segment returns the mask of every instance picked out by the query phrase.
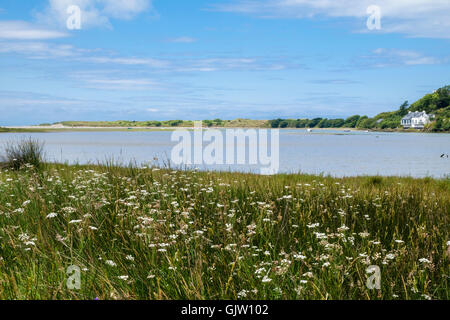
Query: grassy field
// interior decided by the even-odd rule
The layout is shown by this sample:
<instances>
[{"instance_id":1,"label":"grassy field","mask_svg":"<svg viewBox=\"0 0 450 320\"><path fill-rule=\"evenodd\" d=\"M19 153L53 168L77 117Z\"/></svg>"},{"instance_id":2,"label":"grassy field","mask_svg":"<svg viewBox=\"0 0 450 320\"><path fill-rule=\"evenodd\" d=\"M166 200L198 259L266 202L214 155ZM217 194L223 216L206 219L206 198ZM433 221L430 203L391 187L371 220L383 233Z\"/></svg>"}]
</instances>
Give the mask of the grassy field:
<instances>
[{"instance_id":1,"label":"grassy field","mask_svg":"<svg viewBox=\"0 0 450 320\"><path fill-rule=\"evenodd\" d=\"M337 179L326 177L299 175L262 176L232 173L189 172L128 167L46 165L39 170L28 168L17 171L3 169L0 173L0 299L449 299L449 232L450 180L368 177ZM371 264L381 268L381 290L368 290L366 270ZM81 269L81 289L67 289L67 268L73 264Z\"/></svg>"}]
</instances>

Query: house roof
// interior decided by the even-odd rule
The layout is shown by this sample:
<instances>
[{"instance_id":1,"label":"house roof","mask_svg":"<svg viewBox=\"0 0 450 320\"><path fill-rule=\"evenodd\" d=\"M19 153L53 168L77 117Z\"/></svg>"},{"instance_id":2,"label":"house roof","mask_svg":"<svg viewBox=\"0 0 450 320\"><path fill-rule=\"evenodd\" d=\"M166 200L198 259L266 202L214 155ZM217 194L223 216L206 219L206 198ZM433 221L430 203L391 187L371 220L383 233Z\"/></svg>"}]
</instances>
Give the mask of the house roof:
<instances>
[{"instance_id":1,"label":"house roof","mask_svg":"<svg viewBox=\"0 0 450 320\"><path fill-rule=\"evenodd\" d=\"M422 117L420 116L425 116L427 115L426 112L411 112L406 115L406 116L401 119L404 120L411 120L413 118Z\"/></svg>"}]
</instances>

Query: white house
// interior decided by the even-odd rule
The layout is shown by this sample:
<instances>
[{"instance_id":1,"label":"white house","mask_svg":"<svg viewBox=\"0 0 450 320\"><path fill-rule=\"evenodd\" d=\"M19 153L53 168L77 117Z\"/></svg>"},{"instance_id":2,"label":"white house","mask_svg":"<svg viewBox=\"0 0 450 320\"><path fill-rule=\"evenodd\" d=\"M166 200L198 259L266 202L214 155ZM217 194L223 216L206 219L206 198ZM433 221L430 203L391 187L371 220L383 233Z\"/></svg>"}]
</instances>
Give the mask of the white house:
<instances>
[{"instance_id":1,"label":"white house","mask_svg":"<svg viewBox=\"0 0 450 320\"><path fill-rule=\"evenodd\" d=\"M423 129L426 124L430 123L430 119L429 115L427 115L425 111L419 112L412 112L410 111L406 116L402 118L401 123L405 129L412 128L419 129Z\"/></svg>"}]
</instances>

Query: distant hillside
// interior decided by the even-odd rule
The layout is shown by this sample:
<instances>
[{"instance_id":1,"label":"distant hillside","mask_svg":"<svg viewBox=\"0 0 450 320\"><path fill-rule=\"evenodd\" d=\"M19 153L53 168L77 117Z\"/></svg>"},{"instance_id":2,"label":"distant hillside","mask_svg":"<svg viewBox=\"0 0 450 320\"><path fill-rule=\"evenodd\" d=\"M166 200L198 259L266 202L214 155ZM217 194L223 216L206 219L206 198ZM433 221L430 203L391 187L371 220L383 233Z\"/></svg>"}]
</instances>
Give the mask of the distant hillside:
<instances>
[{"instance_id":1,"label":"distant hillside","mask_svg":"<svg viewBox=\"0 0 450 320\"><path fill-rule=\"evenodd\" d=\"M410 112L419 111L425 111L427 114L435 116L432 123L425 128L426 131L432 131L436 132L441 131L450 131L450 86L441 88L430 94L425 95L425 96L412 104L408 108L408 102L403 103L397 111L382 113L372 119L376 121L373 127L369 120L367 128L394 129L401 127L400 122L401 118Z\"/></svg>"},{"instance_id":2,"label":"distant hillside","mask_svg":"<svg viewBox=\"0 0 450 320\"><path fill-rule=\"evenodd\" d=\"M424 97L410 105L406 101L395 111L381 113L372 118L365 116L356 115L343 119L329 119L325 118L305 119L277 119L269 121L269 125L273 128L343 128L378 129L391 130L402 129L401 122L402 117L406 115L410 111L426 111L427 113L435 116L434 120L423 130L427 131L438 132L450 131L450 85L437 90L430 94L425 95Z\"/></svg>"},{"instance_id":3,"label":"distant hillside","mask_svg":"<svg viewBox=\"0 0 450 320\"><path fill-rule=\"evenodd\" d=\"M127 127L131 128L150 127L193 127L195 122L188 120L177 120L159 121L155 120L149 121L134 121L120 120L118 121L66 121L54 123L54 125L62 125L65 127L100 127L104 128L115 127ZM237 119L231 120L213 119L215 120L203 120L203 126L208 127L251 127L255 128L268 126L268 120ZM41 124L41 126L49 126L49 124Z\"/></svg>"}]
</instances>

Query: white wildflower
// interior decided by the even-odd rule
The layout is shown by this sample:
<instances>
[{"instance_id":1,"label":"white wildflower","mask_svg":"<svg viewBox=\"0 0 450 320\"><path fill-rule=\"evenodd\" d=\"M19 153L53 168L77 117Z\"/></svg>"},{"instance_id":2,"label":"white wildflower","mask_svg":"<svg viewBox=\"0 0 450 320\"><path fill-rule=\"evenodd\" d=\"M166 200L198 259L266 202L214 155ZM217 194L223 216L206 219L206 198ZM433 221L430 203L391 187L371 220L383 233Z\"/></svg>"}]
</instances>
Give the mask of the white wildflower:
<instances>
[{"instance_id":1,"label":"white wildflower","mask_svg":"<svg viewBox=\"0 0 450 320\"><path fill-rule=\"evenodd\" d=\"M237 295L238 298L243 298L247 297L248 292L247 290L244 290L240 291Z\"/></svg>"},{"instance_id":2,"label":"white wildflower","mask_svg":"<svg viewBox=\"0 0 450 320\"><path fill-rule=\"evenodd\" d=\"M118 265L113 261L111 260L106 260L105 263L110 266L114 267Z\"/></svg>"},{"instance_id":3,"label":"white wildflower","mask_svg":"<svg viewBox=\"0 0 450 320\"><path fill-rule=\"evenodd\" d=\"M386 255L386 258L390 260L396 259L394 258L396 257L395 254L390 253Z\"/></svg>"},{"instance_id":4,"label":"white wildflower","mask_svg":"<svg viewBox=\"0 0 450 320\"><path fill-rule=\"evenodd\" d=\"M419 258L419 262L429 264L431 263L431 261L425 258L421 258L420 260Z\"/></svg>"}]
</instances>

